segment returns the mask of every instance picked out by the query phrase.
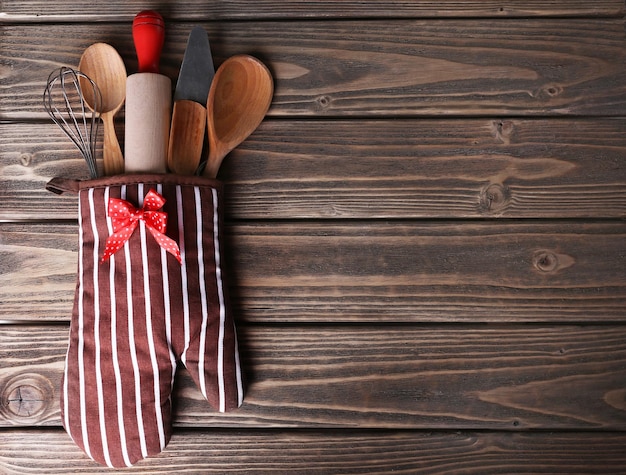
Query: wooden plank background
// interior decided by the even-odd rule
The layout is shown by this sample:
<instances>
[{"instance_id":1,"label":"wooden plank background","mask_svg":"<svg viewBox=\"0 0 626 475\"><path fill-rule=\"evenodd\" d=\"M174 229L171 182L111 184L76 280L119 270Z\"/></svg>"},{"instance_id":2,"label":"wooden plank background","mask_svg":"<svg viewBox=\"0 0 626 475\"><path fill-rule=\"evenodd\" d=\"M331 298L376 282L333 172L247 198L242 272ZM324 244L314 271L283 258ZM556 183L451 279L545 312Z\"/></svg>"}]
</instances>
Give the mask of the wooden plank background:
<instances>
[{"instance_id":1,"label":"wooden plank background","mask_svg":"<svg viewBox=\"0 0 626 475\"><path fill-rule=\"evenodd\" d=\"M528 472L552 474L560 470L564 473L623 473L623 450L626 440L622 433L582 433L474 432L458 431L454 432L370 431L357 430L337 432L321 431L303 431L279 432L266 430L252 431L232 431L219 429L211 432L179 431L168 447L168 452L144 461L145 473L170 475L173 460L177 461L177 469L195 473L274 474L284 466L294 473L308 474L331 473L356 474L378 474L503 473L519 473L521 466ZM68 467L72 467L72 473L111 473L106 470L87 465L68 439L50 437L49 433L18 430L10 431L5 441L14 448L10 453L0 445L0 464L10 473L20 473L25 459L33 470L43 470L48 474L67 474ZM50 459L50 452L68 454L61 458ZM23 440L29 440L33 446L24 445ZM121 473L141 473L131 469Z\"/></svg>"},{"instance_id":2,"label":"wooden plank background","mask_svg":"<svg viewBox=\"0 0 626 475\"><path fill-rule=\"evenodd\" d=\"M557 333L553 327L496 326L492 328L453 326L339 326L317 325L309 328L240 326L238 330L248 389L245 406L236 411L218 415L207 405L188 374L180 375L175 396L175 424L188 427L279 428L314 428L318 427L396 429L506 429L626 430L626 407L622 377L626 361L626 331L603 326L562 326ZM10 389L14 384L41 389L49 387L58 395L66 347L67 329L23 325L17 329L10 327L2 329L2 357L5 367L1 374ZM18 423L59 426L60 422L58 402L32 391L32 396L12 401L1 409L0 427ZM35 356L32 346L39 348Z\"/></svg>"},{"instance_id":3,"label":"wooden plank background","mask_svg":"<svg viewBox=\"0 0 626 475\"><path fill-rule=\"evenodd\" d=\"M315 218L402 219L425 218L623 218L626 214L626 171L621 163L626 142L624 118L580 119L486 119L337 120L268 120L224 161L220 177L227 185L229 218L237 220ZM44 187L49 177L70 173L74 176L85 176L85 167L79 153L60 131L46 122L12 122L0 125L0 158L4 172L0 177L0 219L75 219L77 207L74 197L56 197L54 207L45 207L51 197Z\"/></svg>"},{"instance_id":4,"label":"wooden plank background","mask_svg":"<svg viewBox=\"0 0 626 475\"><path fill-rule=\"evenodd\" d=\"M161 7L171 20L189 19L200 20L212 19L221 20L241 18L303 18L368 17L372 18L389 17L393 18L410 17L483 17L495 16L502 17L548 17L552 16L571 17L622 16L625 11L624 2L620 0L597 0L593 2L582 0L478 0L471 1L443 0L436 2L421 0L402 0L336 1L318 2L303 0L279 1L274 0L206 2L199 0L163 3L138 0L113 0L101 5L87 3L81 6L59 2L52 5L44 0L3 0L3 13L6 19L12 21L38 22L63 20L67 22L95 22L121 18L128 21L141 9Z\"/></svg>"},{"instance_id":5,"label":"wooden plank background","mask_svg":"<svg viewBox=\"0 0 626 475\"><path fill-rule=\"evenodd\" d=\"M175 434L165 452L127 471L138 473L266 473L624 473L626 459L626 59L623 0L479 1L298 1L149 2L137 0L83 3L3 0L0 15L0 473L108 473L85 457L60 427L58 397L76 276L77 234L75 197L55 197L43 189L52 176L87 177L80 154L46 116L40 100L48 73L61 65L77 66L82 50L95 41L111 42L122 55L129 73L137 69L129 24L136 13L145 8L161 9L168 30L162 70L175 81L190 27L201 24L208 32L216 66L232 54L251 53L265 62L274 74L276 89L269 115L259 129L226 159L220 173L227 192L226 254L247 386L245 405L234 413L214 414L183 369L175 384ZM123 138L123 112L117 119L118 135Z\"/></svg>"},{"instance_id":6,"label":"wooden plank background","mask_svg":"<svg viewBox=\"0 0 626 475\"><path fill-rule=\"evenodd\" d=\"M266 62L276 80L276 90L270 113L271 117L321 117L493 115L567 115L620 116L626 103L623 43L624 30L622 19L542 19L527 20L361 20L172 23L169 27L161 62L162 73L176 78L190 28L196 24L204 26L209 34L216 65L232 54L247 52ZM41 93L49 72L56 66L67 64L77 66L82 50L95 41L108 41L127 59L126 66L129 73L137 70L129 23L114 22L96 25L80 23L49 24L44 28L37 24L6 25L1 32L7 85L0 91L0 119L15 119L46 116L41 104Z\"/></svg>"},{"instance_id":7,"label":"wooden plank background","mask_svg":"<svg viewBox=\"0 0 626 475\"><path fill-rule=\"evenodd\" d=\"M541 222L486 223L408 222L376 223L353 221L344 224L307 222L289 223L236 223L227 228L228 266L231 271L231 293L238 320L247 323L368 322L372 323L483 322L578 322L624 322L626 254L624 250L626 227L622 222L593 223ZM68 322L76 279L77 243L75 224L31 224L1 223L3 258L0 264L0 306L4 319L11 321L45 321Z\"/></svg>"}]
</instances>

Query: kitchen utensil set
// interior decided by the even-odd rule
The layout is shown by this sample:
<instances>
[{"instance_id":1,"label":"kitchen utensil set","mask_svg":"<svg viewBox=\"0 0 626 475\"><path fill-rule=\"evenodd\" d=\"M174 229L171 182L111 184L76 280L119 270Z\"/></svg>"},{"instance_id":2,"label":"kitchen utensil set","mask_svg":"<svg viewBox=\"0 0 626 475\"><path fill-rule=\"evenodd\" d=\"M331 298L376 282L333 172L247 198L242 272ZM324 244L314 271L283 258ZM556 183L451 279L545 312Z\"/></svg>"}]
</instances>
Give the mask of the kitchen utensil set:
<instances>
[{"instance_id":1,"label":"kitchen utensil set","mask_svg":"<svg viewBox=\"0 0 626 475\"><path fill-rule=\"evenodd\" d=\"M78 195L79 267L61 390L60 411L63 425L75 444L94 460L109 467L128 467L163 450L172 435L172 387L177 370L184 365L208 403L218 412L232 411L243 404L244 386L234 321L227 290L228 267L222 259L224 204L223 184L213 179L224 156L246 138L258 126L272 101L273 83L269 71L258 60L246 55L230 57L214 72L208 37L201 27L191 31L173 99L170 78L159 73L159 59L164 40L164 19L154 11L143 11L133 20L133 37L138 59L138 72L127 76L122 60L112 47L99 42L86 49L78 66L86 71L63 68L50 76L43 99L47 111L83 153L93 179L82 180L54 177L45 187L56 194L71 193ZM100 116L105 126L104 169L108 177L98 178L94 150ZM126 102L124 158L114 134L112 116ZM207 130L210 162L202 176L188 176L198 174Z\"/></svg>"},{"instance_id":2,"label":"kitchen utensil set","mask_svg":"<svg viewBox=\"0 0 626 475\"><path fill-rule=\"evenodd\" d=\"M172 103L171 80L159 72L159 62L165 36L165 24L161 15L154 11L142 11L134 17L132 31L138 62L138 72L127 76L123 61L115 49L106 43L92 44L82 55L78 70L64 68L51 74L44 95L44 106L52 119L78 147L86 161L92 178L97 177L95 150L99 118L103 120L104 130L103 162L105 176L125 173L172 173L190 175L199 173L206 130L208 135L208 159L203 173L205 177L214 178L224 157L247 138L259 125L268 111L273 96L273 79L267 67L253 56L239 55L227 59L215 73L207 34L202 27L194 27L190 33ZM113 118L125 102L125 138L123 155L115 133Z\"/></svg>"}]
</instances>

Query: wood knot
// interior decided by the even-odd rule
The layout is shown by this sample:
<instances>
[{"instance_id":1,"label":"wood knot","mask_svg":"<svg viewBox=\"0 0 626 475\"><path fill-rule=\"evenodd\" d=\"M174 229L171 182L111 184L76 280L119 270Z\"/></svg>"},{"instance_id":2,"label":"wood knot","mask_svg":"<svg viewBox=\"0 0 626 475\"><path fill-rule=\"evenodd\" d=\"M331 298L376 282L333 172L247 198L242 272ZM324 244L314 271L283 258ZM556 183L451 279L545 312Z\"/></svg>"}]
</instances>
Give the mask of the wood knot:
<instances>
[{"instance_id":1,"label":"wood knot","mask_svg":"<svg viewBox=\"0 0 626 475\"><path fill-rule=\"evenodd\" d=\"M558 257L554 253L546 251L540 251L535 254L533 260L534 266L538 269L543 272L551 272L555 270L558 266Z\"/></svg>"},{"instance_id":2,"label":"wood knot","mask_svg":"<svg viewBox=\"0 0 626 475\"><path fill-rule=\"evenodd\" d=\"M480 198L480 211L492 213L503 211L507 207L511 197L509 188L501 184L491 184L482 190Z\"/></svg>"},{"instance_id":3,"label":"wood knot","mask_svg":"<svg viewBox=\"0 0 626 475\"><path fill-rule=\"evenodd\" d=\"M34 422L40 419L42 415L48 411L54 398L54 388L49 379L37 374L20 374L7 381L0 393L0 414L9 421L18 422Z\"/></svg>"},{"instance_id":4,"label":"wood knot","mask_svg":"<svg viewBox=\"0 0 626 475\"><path fill-rule=\"evenodd\" d=\"M500 142L506 145L511 144L511 138L514 132L515 126L514 122L509 120L497 120L492 122L491 126L494 137Z\"/></svg>"},{"instance_id":5,"label":"wood knot","mask_svg":"<svg viewBox=\"0 0 626 475\"><path fill-rule=\"evenodd\" d=\"M331 97L327 95L322 95L316 99L317 109L322 110L327 109L330 105L332 101Z\"/></svg>"},{"instance_id":6,"label":"wood knot","mask_svg":"<svg viewBox=\"0 0 626 475\"><path fill-rule=\"evenodd\" d=\"M563 87L557 84L548 84L540 88L534 95L535 98L546 100L561 95L563 92Z\"/></svg>"},{"instance_id":7,"label":"wood knot","mask_svg":"<svg viewBox=\"0 0 626 475\"><path fill-rule=\"evenodd\" d=\"M30 166L34 159L33 155L29 153L22 153L19 158L21 165L26 167Z\"/></svg>"},{"instance_id":8,"label":"wood knot","mask_svg":"<svg viewBox=\"0 0 626 475\"><path fill-rule=\"evenodd\" d=\"M534 253L533 258L533 266L543 273L554 273L571 266L575 263L575 259L569 255L563 254L548 250L539 250Z\"/></svg>"}]
</instances>

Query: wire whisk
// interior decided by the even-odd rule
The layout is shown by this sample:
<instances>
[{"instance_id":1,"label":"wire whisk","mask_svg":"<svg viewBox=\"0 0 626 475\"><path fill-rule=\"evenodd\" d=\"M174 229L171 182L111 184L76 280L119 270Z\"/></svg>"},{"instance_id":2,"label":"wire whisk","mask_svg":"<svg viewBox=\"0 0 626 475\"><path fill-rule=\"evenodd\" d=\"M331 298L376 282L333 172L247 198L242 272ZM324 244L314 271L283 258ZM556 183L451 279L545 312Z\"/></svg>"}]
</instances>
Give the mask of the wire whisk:
<instances>
[{"instance_id":1,"label":"wire whisk","mask_svg":"<svg viewBox=\"0 0 626 475\"><path fill-rule=\"evenodd\" d=\"M100 120L97 111L101 109L102 99L101 94L95 82L83 73L68 67L62 67L50 73L43 96L44 107L52 120L77 147L86 161L91 178L98 178L96 159L96 145ZM88 107L85 101L85 95L93 99L93 111Z\"/></svg>"}]
</instances>

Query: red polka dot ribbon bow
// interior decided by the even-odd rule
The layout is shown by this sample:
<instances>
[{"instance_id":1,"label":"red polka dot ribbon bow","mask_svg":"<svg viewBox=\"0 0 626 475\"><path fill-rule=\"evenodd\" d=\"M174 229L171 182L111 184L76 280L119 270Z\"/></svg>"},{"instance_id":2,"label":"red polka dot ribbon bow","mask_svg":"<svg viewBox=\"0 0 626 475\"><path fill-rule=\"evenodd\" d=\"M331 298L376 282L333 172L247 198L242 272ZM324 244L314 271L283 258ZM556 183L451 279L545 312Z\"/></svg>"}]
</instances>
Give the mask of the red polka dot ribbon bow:
<instances>
[{"instance_id":1,"label":"red polka dot ribbon bow","mask_svg":"<svg viewBox=\"0 0 626 475\"><path fill-rule=\"evenodd\" d=\"M167 213L158 210L162 208L166 200L152 188L144 198L144 205L142 209L137 209L128 201L110 197L108 205L108 216L112 219L113 233L107 239L104 253L101 262L105 262L127 242L136 228L140 220L144 221L145 225L161 248L172 254L182 264L179 247L176 242L164 234L166 230L167 220Z\"/></svg>"}]
</instances>

